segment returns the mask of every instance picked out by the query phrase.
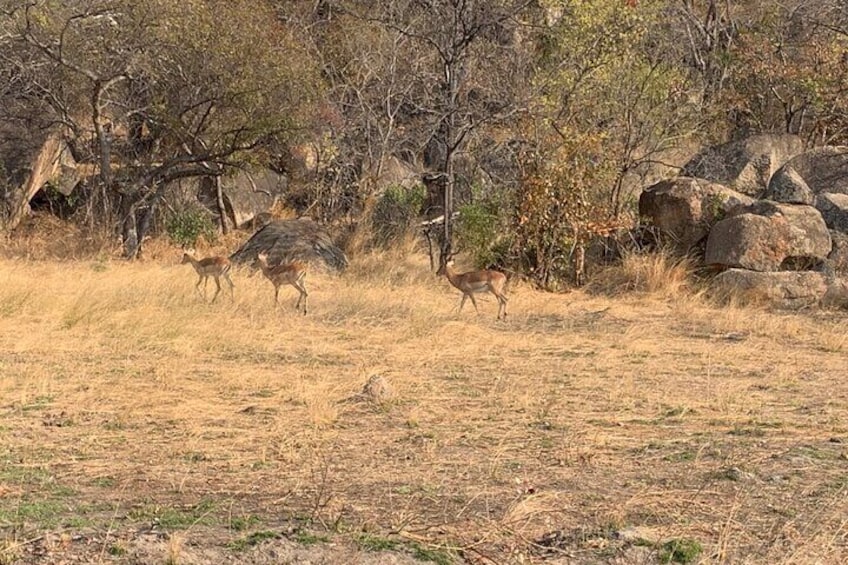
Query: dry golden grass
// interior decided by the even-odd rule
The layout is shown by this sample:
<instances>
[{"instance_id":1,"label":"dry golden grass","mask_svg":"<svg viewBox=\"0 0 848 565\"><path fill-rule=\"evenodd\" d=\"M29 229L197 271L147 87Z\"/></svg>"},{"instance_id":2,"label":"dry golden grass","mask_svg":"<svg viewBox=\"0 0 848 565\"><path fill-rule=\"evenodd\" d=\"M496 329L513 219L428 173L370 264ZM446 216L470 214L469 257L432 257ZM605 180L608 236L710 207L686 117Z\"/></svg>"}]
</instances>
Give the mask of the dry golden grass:
<instances>
[{"instance_id":1,"label":"dry golden grass","mask_svg":"<svg viewBox=\"0 0 848 565\"><path fill-rule=\"evenodd\" d=\"M424 557L479 563L558 562L657 562L662 540L689 538L702 544L702 562L835 563L848 559L848 386L845 382L848 318L840 313L792 314L734 307L718 308L686 292L675 265L628 265L638 276L607 273L616 288L631 285L638 293L549 295L518 284L510 288L510 321L497 323L495 300L481 299L480 314L455 312L460 297L417 256L374 255L356 259L346 275L308 274L311 312L306 318L293 311L297 292L281 290L282 309L273 309L273 287L254 271L235 270L235 300L223 295L211 306L194 293L195 273L179 263L180 251L161 246L153 259L131 264L106 259L59 262L0 260L0 533L0 562L57 562L75 552L103 562L192 562L197 547L218 548L222 561L269 562L237 545L264 531L307 545L322 535L370 549L392 547ZM377 405L356 396L371 375L385 376L394 390L391 401ZM155 524L172 536L152 554L143 554L140 530ZM635 526L651 533L649 544L622 541L611 533ZM66 535L70 542L47 544L50 535Z\"/></svg>"}]
</instances>

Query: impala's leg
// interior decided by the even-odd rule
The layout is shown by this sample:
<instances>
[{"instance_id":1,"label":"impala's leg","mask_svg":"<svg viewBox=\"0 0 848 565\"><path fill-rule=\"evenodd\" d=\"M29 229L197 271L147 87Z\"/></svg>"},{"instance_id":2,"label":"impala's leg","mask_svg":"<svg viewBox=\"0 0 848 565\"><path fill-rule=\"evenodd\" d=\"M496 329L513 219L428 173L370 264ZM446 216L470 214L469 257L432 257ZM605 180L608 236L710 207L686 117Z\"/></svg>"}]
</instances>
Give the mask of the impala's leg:
<instances>
[{"instance_id":1,"label":"impala's leg","mask_svg":"<svg viewBox=\"0 0 848 565\"><path fill-rule=\"evenodd\" d=\"M291 282L291 284L299 293L298 301L295 306L296 310L300 310L301 303L303 303L303 310L304 316L307 312L307 303L308 293L306 289L305 285L303 281L303 277L301 277Z\"/></svg>"},{"instance_id":2,"label":"impala's leg","mask_svg":"<svg viewBox=\"0 0 848 565\"><path fill-rule=\"evenodd\" d=\"M279 286L277 285L275 285L275 306L277 306L279 305L279 301L278 297L279 293Z\"/></svg>"},{"instance_id":3,"label":"impala's leg","mask_svg":"<svg viewBox=\"0 0 848 565\"><path fill-rule=\"evenodd\" d=\"M476 299L474 298L473 293L471 293L466 296L469 296L471 298L472 304L473 304L475 308L475 312L479 315L479 311L478 307L476 303Z\"/></svg>"},{"instance_id":4,"label":"impala's leg","mask_svg":"<svg viewBox=\"0 0 848 565\"><path fill-rule=\"evenodd\" d=\"M299 296L295 306L296 310L300 310L300 305L302 301L303 297L303 292L298 280L296 280L290 283L299 292Z\"/></svg>"},{"instance_id":5,"label":"impala's leg","mask_svg":"<svg viewBox=\"0 0 848 565\"><path fill-rule=\"evenodd\" d=\"M494 290L496 289L491 289L491 292L496 296L498 303L498 319L501 319L501 314L503 311L503 318L505 319L507 314L506 309L507 297L500 291Z\"/></svg>"},{"instance_id":6,"label":"impala's leg","mask_svg":"<svg viewBox=\"0 0 848 565\"><path fill-rule=\"evenodd\" d=\"M217 297L221 290L221 285L218 276L214 276L214 280L216 285L216 291L211 302L214 303L217 298Z\"/></svg>"},{"instance_id":7,"label":"impala's leg","mask_svg":"<svg viewBox=\"0 0 848 565\"><path fill-rule=\"evenodd\" d=\"M306 281L304 277L300 277L300 297L303 298L303 315L306 316L306 303L309 298L309 292L306 291ZM297 301L300 302L300 300Z\"/></svg>"},{"instance_id":8,"label":"impala's leg","mask_svg":"<svg viewBox=\"0 0 848 565\"><path fill-rule=\"evenodd\" d=\"M198 282L197 280L196 286L196 290L199 295L202 295L205 299L205 294L201 291L200 287L201 283L205 280L203 276L204 275L199 275ZM205 291L205 287L204 285L204 289Z\"/></svg>"},{"instance_id":9,"label":"impala's leg","mask_svg":"<svg viewBox=\"0 0 848 565\"><path fill-rule=\"evenodd\" d=\"M467 298L467 295L463 293L459 307L459 312L461 313L463 307Z\"/></svg>"},{"instance_id":10,"label":"impala's leg","mask_svg":"<svg viewBox=\"0 0 848 565\"><path fill-rule=\"evenodd\" d=\"M226 281L229 285L230 290L231 294L231 299L234 299L234 284L230 278L228 272L224 272L223 275Z\"/></svg>"}]
</instances>

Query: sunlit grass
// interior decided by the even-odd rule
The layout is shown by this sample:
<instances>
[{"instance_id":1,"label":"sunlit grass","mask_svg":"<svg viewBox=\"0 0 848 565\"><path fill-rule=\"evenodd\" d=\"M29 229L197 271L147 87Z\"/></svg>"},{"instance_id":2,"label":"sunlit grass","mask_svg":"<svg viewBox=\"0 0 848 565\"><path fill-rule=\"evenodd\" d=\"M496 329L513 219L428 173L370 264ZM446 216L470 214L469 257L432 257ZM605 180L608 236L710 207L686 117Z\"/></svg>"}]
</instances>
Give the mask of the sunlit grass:
<instances>
[{"instance_id":1,"label":"sunlit grass","mask_svg":"<svg viewBox=\"0 0 848 565\"><path fill-rule=\"evenodd\" d=\"M510 320L496 321L497 302L481 297L479 316L470 307L458 313L459 292L431 273L425 256L374 255L354 260L349 272L339 276L315 270L309 273L310 315L295 312L296 290L281 288L281 307L274 307L272 284L246 267L234 269L235 299L223 293L213 305L195 291L196 273L164 248L156 262L0 260L0 372L6 477L23 476L36 469L51 482L0 483L0 506L17 526L36 532L56 527L94 497L112 500L121 527L130 525L139 509L157 508L150 521L208 504L200 522L171 520L168 526L187 532L161 559L190 552L192 531L230 523L229 508L238 503L270 532L275 521L295 515L334 534L374 531L370 539L389 539L400 523L431 545L482 543L494 555L505 546L523 547L546 532L650 523L671 539L696 538L707 554L718 545L728 556L773 556L768 527L744 533L714 525L728 523L725 504L734 504L745 523L771 524L768 503L801 514L818 503L835 510L792 526L795 551L810 550L812 540L837 539L842 518L837 509L840 440L848 431L844 384L846 319L843 313L790 313L712 304L681 278L686 266L672 262L626 264L620 273L607 272L591 291L548 295L521 283L510 288ZM38 525L38 515L14 510L65 488L80 494ZM386 377L395 392L391 402L377 405L357 395L372 374ZM735 466L757 477L740 491L726 470ZM829 542L827 559L839 555L839 546ZM92 490L92 477L108 477Z\"/></svg>"}]
</instances>

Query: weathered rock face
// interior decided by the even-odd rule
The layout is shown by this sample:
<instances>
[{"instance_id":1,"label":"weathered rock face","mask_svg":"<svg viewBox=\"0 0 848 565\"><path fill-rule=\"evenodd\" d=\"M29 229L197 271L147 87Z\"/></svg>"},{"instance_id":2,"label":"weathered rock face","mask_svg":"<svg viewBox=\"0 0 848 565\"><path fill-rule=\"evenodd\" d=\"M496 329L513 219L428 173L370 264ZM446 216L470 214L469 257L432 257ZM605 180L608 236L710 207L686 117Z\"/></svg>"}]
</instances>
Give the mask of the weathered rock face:
<instances>
[{"instance_id":1,"label":"weathered rock face","mask_svg":"<svg viewBox=\"0 0 848 565\"><path fill-rule=\"evenodd\" d=\"M376 170L366 170L362 175L361 183L370 182L374 194L381 194L388 188L394 186L400 186L408 189L418 185L422 184L422 174L409 164L393 156L388 156L383 163L379 172Z\"/></svg>"},{"instance_id":2,"label":"weathered rock face","mask_svg":"<svg viewBox=\"0 0 848 565\"><path fill-rule=\"evenodd\" d=\"M813 205L815 201L815 195L806 182L796 170L790 166L785 166L775 173L769 182L768 187L762 198L779 202L788 203Z\"/></svg>"},{"instance_id":3,"label":"weathered rock face","mask_svg":"<svg viewBox=\"0 0 848 565\"><path fill-rule=\"evenodd\" d=\"M833 230L831 231L832 245L832 249L827 258L825 265L828 270L838 275L848 275L848 234Z\"/></svg>"},{"instance_id":4,"label":"weathered rock face","mask_svg":"<svg viewBox=\"0 0 848 565\"><path fill-rule=\"evenodd\" d=\"M810 206L774 203L769 201L759 201L754 204L731 211L731 215L715 224L709 235L705 255L705 263L727 267L749 269L762 272L779 270L786 262L817 263L824 262L831 250L831 238L823 219L816 209Z\"/></svg>"},{"instance_id":5,"label":"weathered rock face","mask_svg":"<svg viewBox=\"0 0 848 565\"><path fill-rule=\"evenodd\" d=\"M721 185L690 177L679 177L663 181L644 190L639 199L639 212L641 217L651 223L681 251L686 252L706 237L713 223L736 207L753 204L753 199Z\"/></svg>"},{"instance_id":6,"label":"weathered rock face","mask_svg":"<svg viewBox=\"0 0 848 565\"><path fill-rule=\"evenodd\" d=\"M828 193L820 193L815 200L815 206L821 214L828 228L839 231L844 233L848 233L848 194Z\"/></svg>"},{"instance_id":7,"label":"weathered rock face","mask_svg":"<svg viewBox=\"0 0 848 565\"><path fill-rule=\"evenodd\" d=\"M247 227L258 216L270 210L287 188L287 178L269 169L259 171L251 173L241 172L232 177L226 177L222 179L222 190L226 212L230 220L238 227ZM199 183L198 196L199 201L210 210L217 212L216 191L214 182L208 178L202 178Z\"/></svg>"},{"instance_id":8,"label":"weathered rock face","mask_svg":"<svg viewBox=\"0 0 848 565\"><path fill-rule=\"evenodd\" d=\"M821 301L822 306L833 308L840 308L844 309L848 308L848 280L842 278L834 277L828 279L827 290Z\"/></svg>"},{"instance_id":9,"label":"weathered rock face","mask_svg":"<svg viewBox=\"0 0 848 565\"><path fill-rule=\"evenodd\" d=\"M786 134L782 135L762 134L708 148L697 155L684 166L682 175L702 178L725 185L745 194L758 197L765 191L773 174L791 158L803 152L804 148L803 140L797 136Z\"/></svg>"},{"instance_id":10,"label":"weathered rock face","mask_svg":"<svg viewBox=\"0 0 848 565\"><path fill-rule=\"evenodd\" d=\"M51 180L54 187L63 194L69 195L82 177L67 145L59 131L51 131L45 137L39 148L30 148L32 153L29 157L28 168L19 170L17 175L13 176L12 185L0 204L5 204L5 214L0 215L0 223L4 229L14 229L29 212L31 199ZM20 159L24 159L27 149L22 149ZM6 167L5 158L0 166Z\"/></svg>"},{"instance_id":11,"label":"weathered rock face","mask_svg":"<svg viewBox=\"0 0 848 565\"><path fill-rule=\"evenodd\" d=\"M799 308L817 305L822 301L828 292L829 286L827 278L821 272L805 271L759 272L742 269L729 269L716 276L712 282L713 291L726 298L734 297L745 302L768 302L784 308Z\"/></svg>"},{"instance_id":12,"label":"weathered rock face","mask_svg":"<svg viewBox=\"0 0 848 565\"><path fill-rule=\"evenodd\" d=\"M794 157L785 163L782 168L792 168L803 179L814 194L825 193L833 193L848 194L848 147L829 146L808 151ZM782 171L777 171L774 176L776 183L783 177Z\"/></svg>"},{"instance_id":13,"label":"weathered rock face","mask_svg":"<svg viewBox=\"0 0 848 565\"><path fill-rule=\"evenodd\" d=\"M266 253L270 264L278 264L287 260L296 259L319 262L336 271L344 271L348 264L348 260L342 249L337 246L324 226L307 217L295 219L272 221L255 232L253 236L229 257L233 262L239 264L249 264L255 261L259 253Z\"/></svg>"}]
</instances>

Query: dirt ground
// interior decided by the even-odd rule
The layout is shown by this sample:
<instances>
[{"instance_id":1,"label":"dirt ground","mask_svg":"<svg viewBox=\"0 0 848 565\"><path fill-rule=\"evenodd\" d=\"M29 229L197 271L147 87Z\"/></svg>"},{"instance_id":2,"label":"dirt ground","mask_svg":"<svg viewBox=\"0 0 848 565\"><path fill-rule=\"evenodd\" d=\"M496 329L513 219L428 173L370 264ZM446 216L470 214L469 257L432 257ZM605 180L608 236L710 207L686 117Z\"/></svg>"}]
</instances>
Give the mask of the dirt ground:
<instances>
[{"instance_id":1,"label":"dirt ground","mask_svg":"<svg viewBox=\"0 0 848 565\"><path fill-rule=\"evenodd\" d=\"M342 276L310 272L310 314L302 317L294 311L295 289L281 289L282 308L274 310L272 285L250 270L234 272L235 292L210 304L194 291L195 275L174 253L131 265L104 259L55 262L0 259L0 564L19 563L363 563L848 563L848 316L843 312L774 312L754 307L720 306L680 292L543 294L517 282L508 290L510 318L498 323L493 298L457 313L458 293L428 272L422 259L369 258L357 262ZM359 393L375 374L387 381L392 393L379 401Z\"/></svg>"}]
</instances>

